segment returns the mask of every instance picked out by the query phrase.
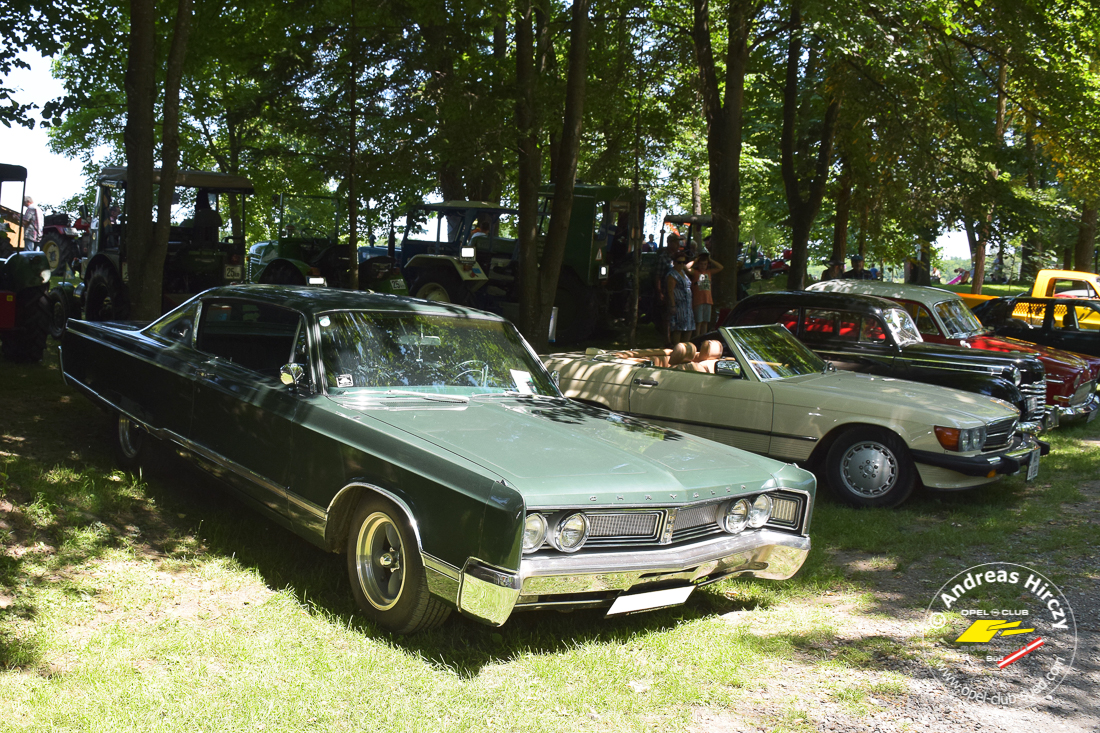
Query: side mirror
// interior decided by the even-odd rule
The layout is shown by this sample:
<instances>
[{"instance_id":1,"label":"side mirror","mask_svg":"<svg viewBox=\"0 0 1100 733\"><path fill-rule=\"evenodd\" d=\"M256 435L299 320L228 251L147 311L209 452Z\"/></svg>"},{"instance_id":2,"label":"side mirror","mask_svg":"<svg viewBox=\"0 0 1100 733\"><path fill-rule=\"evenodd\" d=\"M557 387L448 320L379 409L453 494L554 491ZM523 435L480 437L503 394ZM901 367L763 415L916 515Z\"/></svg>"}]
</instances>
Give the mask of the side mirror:
<instances>
[{"instance_id":1,"label":"side mirror","mask_svg":"<svg viewBox=\"0 0 1100 733\"><path fill-rule=\"evenodd\" d=\"M301 364L293 363L284 365L280 369L280 381L285 385L297 389L305 379L305 370Z\"/></svg>"},{"instance_id":2,"label":"side mirror","mask_svg":"<svg viewBox=\"0 0 1100 733\"><path fill-rule=\"evenodd\" d=\"M715 374L725 376L732 378L741 378L742 372L740 363L734 359L722 359L715 362Z\"/></svg>"}]
</instances>

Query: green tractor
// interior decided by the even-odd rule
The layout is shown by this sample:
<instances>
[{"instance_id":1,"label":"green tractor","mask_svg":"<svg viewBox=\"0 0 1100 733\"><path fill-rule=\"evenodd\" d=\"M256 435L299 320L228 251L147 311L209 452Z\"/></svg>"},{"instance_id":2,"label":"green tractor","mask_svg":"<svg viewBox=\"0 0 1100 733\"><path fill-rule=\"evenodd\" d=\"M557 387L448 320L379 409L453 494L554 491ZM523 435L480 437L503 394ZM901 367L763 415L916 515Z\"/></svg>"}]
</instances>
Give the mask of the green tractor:
<instances>
[{"instance_id":1,"label":"green tractor","mask_svg":"<svg viewBox=\"0 0 1100 733\"><path fill-rule=\"evenodd\" d=\"M251 181L245 177L215 172L184 170L177 173L172 209L181 208L181 223L171 225L163 275L162 310L167 311L196 294L212 287L239 283L244 280L244 235L226 233L227 225L233 221L232 231L244 232L246 223L245 198L254 192ZM129 174L125 167L107 167L97 177L97 198L90 226L91 238L88 254L81 263L82 280L79 284L63 283L50 293L51 331L58 337L63 333L66 318L83 316L90 321L126 320L130 310L127 255L130 247L125 200ZM160 172L158 168L154 173L154 184L159 184ZM182 219L189 209L192 216Z\"/></svg>"},{"instance_id":2,"label":"green tractor","mask_svg":"<svg viewBox=\"0 0 1100 733\"><path fill-rule=\"evenodd\" d=\"M337 198L330 196L281 194L272 201L278 206L278 239L260 242L250 247L247 259L247 280L254 283L313 285L343 288L351 287L350 260L347 246L339 241L339 208ZM405 295L407 289L393 258L386 255L369 256L369 248L361 248L358 264L359 289Z\"/></svg>"},{"instance_id":3,"label":"green tractor","mask_svg":"<svg viewBox=\"0 0 1100 733\"><path fill-rule=\"evenodd\" d=\"M516 238L519 211L492 203L473 201L450 201L411 207L406 214L406 224L400 241L392 243L389 253L400 264L411 295L430 300L460 303L499 313L514 320L518 315L519 291L518 244ZM586 339L594 330L631 317L632 300L637 296L633 247L641 244L636 222L641 222L644 200L628 188L577 184L555 304L557 313L552 325L552 337L562 342ZM547 237L554 189L546 186L540 193L537 238L540 253ZM387 254L386 248L374 247L368 251L375 256Z\"/></svg>"},{"instance_id":4,"label":"green tractor","mask_svg":"<svg viewBox=\"0 0 1100 733\"><path fill-rule=\"evenodd\" d=\"M0 350L5 358L15 361L41 361L44 352L49 328L47 293L51 270L47 256L41 252L18 251L22 237L22 212L4 208L0 220ZM4 182L23 182L22 202L25 195L26 167L0 163L0 190Z\"/></svg>"}]
</instances>

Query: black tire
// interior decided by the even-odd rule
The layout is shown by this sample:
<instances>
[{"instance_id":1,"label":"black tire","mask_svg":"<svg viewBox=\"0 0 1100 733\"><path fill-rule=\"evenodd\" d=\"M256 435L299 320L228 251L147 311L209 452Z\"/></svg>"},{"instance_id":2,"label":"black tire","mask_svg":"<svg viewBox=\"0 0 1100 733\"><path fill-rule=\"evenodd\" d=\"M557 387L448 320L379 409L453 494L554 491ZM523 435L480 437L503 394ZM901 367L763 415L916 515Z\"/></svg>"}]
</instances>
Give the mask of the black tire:
<instances>
[{"instance_id":1,"label":"black tire","mask_svg":"<svg viewBox=\"0 0 1100 733\"><path fill-rule=\"evenodd\" d=\"M49 310L45 286L22 289L16 295L16 324L14 329L3 334L0 346L4 357L12 361L27 362L36 362L42 360L49 331Z\"/></svg>"},{"instance_id":2,"label":"black tire","mask_svg":"<svg viewBox=\"0 0 1100 733\"><path fill-rule=\"evenodd\" d=\"M52 272L56 275L64 275L67 267L73 258L72 247L64 237L56 232L52 231L43 235L40 241L40 249L46 256Z\"/></svg>"},{"instance_id":3,"label":"black tire","mask_svg":"<svg viewBox=\"0 0 1100 733\"><path fill-rule=\"evenodd\" d=\"M409 291L410 296L437 302L445 302L463 304L467 301L465 286L455 272L442 269L433 269L423 272L415 281Z\"/></svg>"},{"instance_id":4,"label":"black tire","mask_svg":"<svg viewBox=\"0 0 1100 733\"><path fill-rule=\"evenodd\" d=\"M911 495L917 482L917 470L907 447L896 435L884 429L865 426L849 428L839 435L830 447L825 460L825 482L838 499L852 506L864 508L887 508L899 505Z\"/></svg>"},{"instance_id":5,"label":"black tire","mask_svg":"<svg viewBox=\"0 0 1100 733\"><path fill-rule=\"evenodd\" d=\"M260 279L260 283L267 284L298 285L307 285L306 281L302 274L296 267L285 262L279 262L273 264L265 270Z\"/></svg>"},{"instance_id":6,"label":"black tire","mask_svg":"<svg viewBox=\"0 0 1100 733\"><path fill-rule=\"evenodd\" d=\"M114 447L116 460L119 466L125 469L133 469L137 467L144 455L145 447L148 436L146 432L130 419L121 413L117 415Z\"/></svg>"},{"instance_id":7,"label":"black tire","mask_svg":"<svg viewBox=\"0 0 1100 733\"><path fill-rule=\"evenodd\" d=\"M353 515L347 540L347 564L353 596L365 615L382 628L397 634L409 634L430 629L442 623L450 613L450 607L429 593L426 577L415 536L401 512L389 501L372 494L363 498Z\"/></svg>"},{"instance_id":8,"label":"black tire","mask_svg":"<svg viewBox=\"0 0 1100 733\"><path fill-rule=\"evenodd\" d=\"M109 265L100 264L91 270L88 274L85 296L85 318L90 321L125 320L129 314L129 304L125 296L119 277Z\"/></svg>"},{"instance_id":9,"label":"black tire","mask_svg":"<svg viewBox=\"0 0 1100 733\"><path fill-rule=\"evenodd\" d=\"M47 295L47 302L49 325L48 324L49 335L59 342L63 337L70 314L69 309L69 299L60 288L56 288Z\"/></svg>"}]
</instances>

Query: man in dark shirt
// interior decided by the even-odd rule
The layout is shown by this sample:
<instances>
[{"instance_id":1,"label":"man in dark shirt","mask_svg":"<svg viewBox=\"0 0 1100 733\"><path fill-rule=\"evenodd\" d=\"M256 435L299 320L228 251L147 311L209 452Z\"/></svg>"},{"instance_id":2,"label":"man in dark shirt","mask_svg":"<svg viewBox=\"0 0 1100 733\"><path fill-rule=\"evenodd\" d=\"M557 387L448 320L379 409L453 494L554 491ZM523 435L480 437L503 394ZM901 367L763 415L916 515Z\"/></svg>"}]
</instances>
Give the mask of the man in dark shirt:
<instances>
[{"instance_id":1,"label":"man in dark shirt","mask_svg":"<svg viewBox=\"0 0 1100 733\"><path fill-rule=\"evenodd\" d=\"M856 254L849 259L853 268L845 272L842 277L846 279L868 280L873 279L872 274L864 269L864 260L863 256Z\"/></svg>"}]
</instances>

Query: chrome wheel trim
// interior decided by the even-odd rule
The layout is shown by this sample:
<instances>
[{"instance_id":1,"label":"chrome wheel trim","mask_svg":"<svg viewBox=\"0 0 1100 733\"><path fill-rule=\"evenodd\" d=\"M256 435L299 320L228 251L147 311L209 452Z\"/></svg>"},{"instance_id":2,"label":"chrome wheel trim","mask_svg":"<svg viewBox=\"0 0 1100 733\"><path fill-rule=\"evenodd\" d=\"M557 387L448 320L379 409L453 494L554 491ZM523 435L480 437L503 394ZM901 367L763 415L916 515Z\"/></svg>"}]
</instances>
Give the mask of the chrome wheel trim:
<instances>
[{"instance_id":1,"label":"chrome wheel trim","mask_svg":"<svg viewBox=\"0 0 1100 733\"><path fill-rule=\"evenodd\" d=\"M899 467L897 458L889 448L882 444L874 441L864 441L851 445L840 458L840 474L846 488L852 493L865 498L878 498L890 491L898 483Z\"/></svg>"},{"instance_id":2,"label":"chrome wheel trim","mask_svg":"<svg viewBox=\"0 0 1100 733\"><path fill-rule=\"evenodd\" d=\"M140 436L137 432L139 429L136 424L127 417L120 415L118 419L118 438L120 447L123 454L127 459L132 459L137 457L140 447Z\"/></svg>"},{"instance_id":3,"label":"chrome wheel trim","mask_svg":"<svg viewBox=\"0 0 1100 733\"><path fill-rule=\"evenodd\" d=\"M424 285L417 292L416 297L427 300L437 302L452 302L447 289L439 283L432 282Z\"/></svg>"},{"instance_id":4,"label":"chrome wheel trim","mask_svg":"<svg viewBox=\"0 0 1100 733\"><path fill-rule=\"evenodd\" d=\"M405 567L403 554L404 550L396 524L389 516L381 512L375 512L367 517L360 527L355 547L356 556L355 563L361 590L370 604L380 611L385 611L394 607L400 599L404 588Z\"/></svg>"}]
</instances>

